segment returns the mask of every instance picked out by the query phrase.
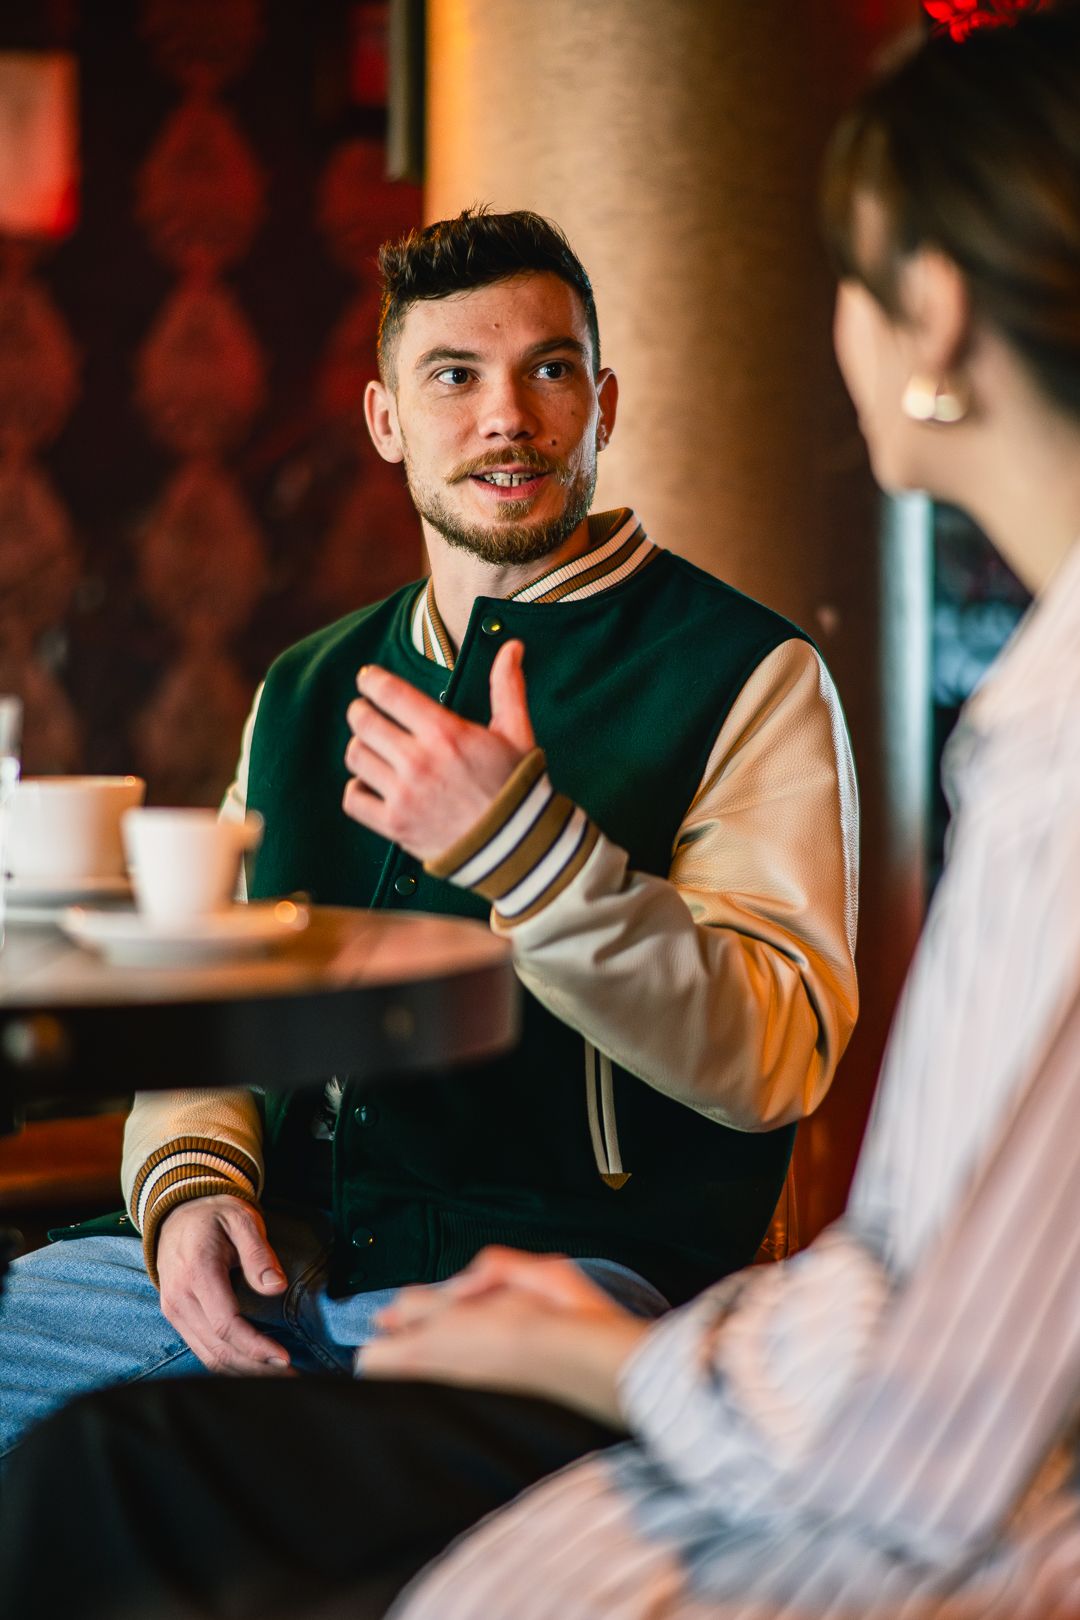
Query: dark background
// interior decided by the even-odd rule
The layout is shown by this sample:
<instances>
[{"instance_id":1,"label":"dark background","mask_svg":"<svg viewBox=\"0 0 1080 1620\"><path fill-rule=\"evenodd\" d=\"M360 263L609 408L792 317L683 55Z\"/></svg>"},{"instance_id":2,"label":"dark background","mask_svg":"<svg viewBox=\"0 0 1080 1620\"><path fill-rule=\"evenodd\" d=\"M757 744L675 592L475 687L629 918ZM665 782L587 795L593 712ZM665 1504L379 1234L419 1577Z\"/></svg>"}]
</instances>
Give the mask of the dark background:
<instances>
[{"instance_id":1,"label":"dark background","mask_svg":"<svg viewBox=\"0 0 1080 1620\"><path fill-rule=\"evenodd\" d=\"M0 514L0 685L22 693L26 706L23 771L140 771L156 802L215 802L229 779L248 702L270 658L303 634L420 573L419 533L397 468L387 468L369 447L358 401L373 349L377 301L373 254L377 242L419 220L419 189L384 180L384 6L313 0L8 0L0 10L0 50L67 49L79 63L81 174L76 228L65 240L33 249L28 274L49 299L77 350L75 401L55 438L32 447L31 466L48 480L71 525L70 566L35 585L32 545L11 512ZM197 87L200 52L211 65L246 31L255 41L208 94L230 118L245 147L244 166L262 185L262 209L245 251L202 269L236 304L266 375L263 401L233 438L201 457L165 443L138 395L139 354L193 269L157 253L138 199L147 161ZM191 464L209 464L245 517L241 524L212 509L162 535L161 505L175 477ZM333 165L351 165L350 218L330 227L319 215ZM188 55L186 79L165 56L170 41ZM344 318L352 317L348 341L333 341ZM220 371L226 391L232 374L226 353ZM159 386L169 389L168 367L159 368Z\"/></svg>"}]
</instances>

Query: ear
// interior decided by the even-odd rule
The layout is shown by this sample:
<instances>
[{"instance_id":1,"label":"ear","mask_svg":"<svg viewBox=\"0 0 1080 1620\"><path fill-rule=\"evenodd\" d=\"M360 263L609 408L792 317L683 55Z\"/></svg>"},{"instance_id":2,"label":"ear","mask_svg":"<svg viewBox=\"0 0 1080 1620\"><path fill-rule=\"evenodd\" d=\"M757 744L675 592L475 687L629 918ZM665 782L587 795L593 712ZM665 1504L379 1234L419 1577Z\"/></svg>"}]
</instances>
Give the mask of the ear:
<instances>
[{"instance_id":1,"label":"ear","mask_svg":"<svg viewBox=\"0 0 1080 1620\"><path fill-rule=\"evenodd\" d=\"M381 380L373 380L366 385L364 397L364 415L370 436L379 455L388 462L399 463L405 460L397 414L396 401L391 392Z\"/></svg>"},{"instance_id":2,"label":"ear","mask_svg":"<svg viewBox=\"0 0 1080 1620\"><path fill-rule=\"evenodd\" d=\"M597 449L602 450L610 440L614 427L617 412L618 398L618 383L615 373L609 368L603 368L598 375L596 385L599 408L599 418L597 432Z\"/></svg>"},{"instance_id":3,"label":"ear","mask_svg":"<svg viewBox=\"0 0 1080 1620\"><path fill-rule=\"evenodd\" d=\"M914 370L932 377L954 376L965 360L971 336L972 315L970 297L964 276L953 260L937 249L919 249L904 264L900 279L900 299Z\"/></svg>"}]
</instances>

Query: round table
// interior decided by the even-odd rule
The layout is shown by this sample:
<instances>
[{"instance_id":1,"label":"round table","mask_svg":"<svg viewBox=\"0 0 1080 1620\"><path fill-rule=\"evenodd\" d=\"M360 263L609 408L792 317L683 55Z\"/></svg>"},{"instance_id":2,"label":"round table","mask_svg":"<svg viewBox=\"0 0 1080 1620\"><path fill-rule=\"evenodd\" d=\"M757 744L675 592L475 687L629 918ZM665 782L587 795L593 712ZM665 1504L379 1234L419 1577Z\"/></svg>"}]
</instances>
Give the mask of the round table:
<instances>
[{"instance_id":1,"label":"round table","mask_svg":"<svg viewBox=\"0 0 1080 1620\"><path fill-rule=\"evenodd\" d=\"M28 1101L111 1096L136 1090L243 1085L274 1089L318 1082L335 1073L372 1077L438 1068L496 1055L513 1044L519 1029L519 993L508 946L479 921L313 906L307 929L267 956L180 966L117 966L70 942L55 928L9 927L0 958L0 1129L13 1127Z\"/></svg>"}]
</instances>

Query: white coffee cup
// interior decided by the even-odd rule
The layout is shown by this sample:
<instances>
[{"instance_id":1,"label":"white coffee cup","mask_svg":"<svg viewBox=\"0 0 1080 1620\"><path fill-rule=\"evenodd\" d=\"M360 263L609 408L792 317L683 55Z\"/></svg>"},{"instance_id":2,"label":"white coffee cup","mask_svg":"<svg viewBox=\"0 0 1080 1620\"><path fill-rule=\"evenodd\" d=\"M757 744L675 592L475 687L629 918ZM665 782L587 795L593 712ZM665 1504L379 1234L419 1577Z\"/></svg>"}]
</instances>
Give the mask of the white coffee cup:
<instances>
[{"instance_id":1,"label":"white coffee cup","mask_svg":"<svg viewBox=\"0 0 1080 1620\"><path fill-rule=\"evenodd\" d=\"M242 855L257 847L262 835L263 819L253 812L241 821L223 820L211 809L151 807L129 810L123 818L122 830L138 906L150 919L173 922L199 917L227 908L234 899Z\"/></svg>"},{"instance_id":2,"label":"white coffee cup","mask_svg":"<svg viewBox=\"0 0 1080 1620\"><path fill-rule=\"evenodd\" d=\"M124 876L125 865L120 826L123 814L144 800L146 782L135 776L54 776L23 778L14 788L8 810L6 838L7 865L14 878L24 883L36 882L57 885L76 880L112 879Z\"/></svg>"}]
</instances>

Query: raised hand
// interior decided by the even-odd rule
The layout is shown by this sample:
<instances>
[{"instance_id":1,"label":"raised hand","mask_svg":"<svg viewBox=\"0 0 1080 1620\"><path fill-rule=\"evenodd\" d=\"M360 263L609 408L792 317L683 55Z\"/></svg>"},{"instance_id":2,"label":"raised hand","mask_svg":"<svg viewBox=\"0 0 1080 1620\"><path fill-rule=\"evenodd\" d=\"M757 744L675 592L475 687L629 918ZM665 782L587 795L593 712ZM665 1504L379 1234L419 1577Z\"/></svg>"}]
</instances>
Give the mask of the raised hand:
<instances>
[{"instance_id":1,"label":"raised hand","mask_svg":"<svg viewBox=\"0 0 1080 1620\"><path fill-rule=\"evenodd\" d=\"M376 666L365 666L356 678L360 697L348 706L347 719L352 735L344 759L351 776L343 797L343 808L348 815L424 861L440 855L477 824L523 757L534 747L522 666L524 647L519 640L502 646L493 664L490 680L492 719L486 728L455 715L403 680Z\"/></svg>"}]
</instances>

